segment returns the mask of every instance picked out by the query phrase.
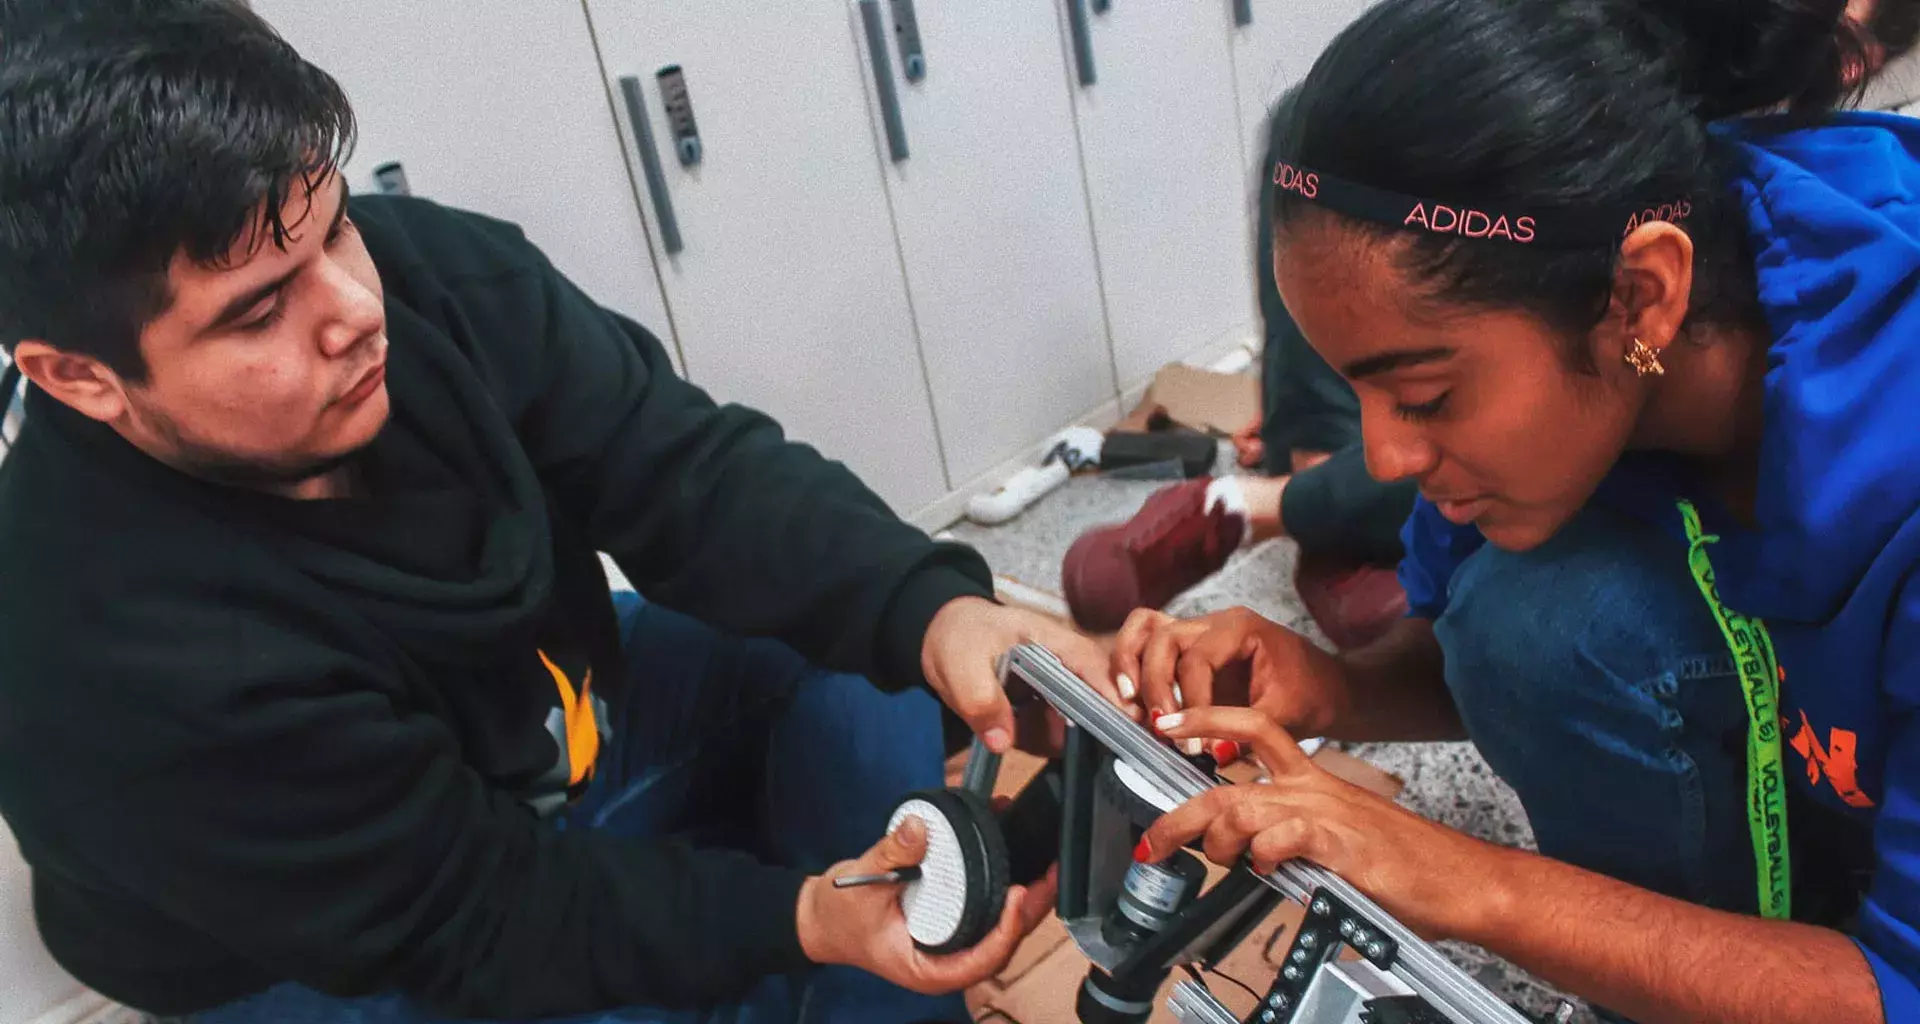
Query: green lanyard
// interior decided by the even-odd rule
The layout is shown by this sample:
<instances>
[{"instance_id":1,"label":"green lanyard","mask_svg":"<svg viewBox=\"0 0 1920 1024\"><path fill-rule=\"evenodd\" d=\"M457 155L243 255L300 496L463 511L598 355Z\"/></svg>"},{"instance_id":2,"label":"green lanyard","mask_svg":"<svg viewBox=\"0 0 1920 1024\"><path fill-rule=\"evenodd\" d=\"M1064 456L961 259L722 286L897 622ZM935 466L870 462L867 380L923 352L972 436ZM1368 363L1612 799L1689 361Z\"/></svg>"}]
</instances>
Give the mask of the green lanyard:
<instances>
[{"instance_id":1,"label":"green lanyard","mask_svg":"<svg viewBox=\"0 0 1920 1024\"><path fill-rule=\"evenodd\" d=\"M1689 544L1688 564L1701 593L1720 626L1740 676L1749 718L1747 808L1756 864L1759 902L1762 917L1785 920L1791 917L1791 879L1785 782L1780 731L1779 685L1782 674L1765 624L1726 607L1720 599L1706 548L1720 538L1705 534L1693 503L1683 500L1677 502Z\"/></svg>"}]
</instances>

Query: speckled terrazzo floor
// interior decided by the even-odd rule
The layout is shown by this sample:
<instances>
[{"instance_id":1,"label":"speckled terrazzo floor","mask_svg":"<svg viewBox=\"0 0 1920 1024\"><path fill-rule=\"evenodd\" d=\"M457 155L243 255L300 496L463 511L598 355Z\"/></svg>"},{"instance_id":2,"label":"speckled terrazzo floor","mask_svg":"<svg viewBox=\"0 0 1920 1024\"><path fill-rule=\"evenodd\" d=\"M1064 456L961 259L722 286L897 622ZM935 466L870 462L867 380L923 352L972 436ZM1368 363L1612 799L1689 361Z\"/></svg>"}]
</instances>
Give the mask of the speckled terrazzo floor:
<instances>
[{"instance_id":1,"label":"speckled terrazzo floor","mask_svg":"<svg viewBox=\"0 0 1920 1024\"><path fill-rule=\"evenodd\" d=\"M998 573L1056 595L1060 589L1060 562L1068 546L1086 529L1127 518L1162 482L1082 476L1072 480L1009 523L990 528L963 522L950 530L955 537L979 549ZM1492 772L1469 743L1424 743L1420 744L1358 744L1346 748L1406 782L1400 801L1412 810L1470 834L1504 845L1533 848L1533 837L1517 798ZM1236 555L1220 573L1175 600L1168 610L1179 615L1197 615L1242 604L1325 645L1325 639L1295 594L1292 579L1298 549L1282 539ZM1476 948L1447 942L1444 951L1495 992L1534 1013L1550 1012L1560 998L1556 992L1520 970ZM1573 1019L1594 1020L1583 1006Z\"/></svg>"}]
</instances>

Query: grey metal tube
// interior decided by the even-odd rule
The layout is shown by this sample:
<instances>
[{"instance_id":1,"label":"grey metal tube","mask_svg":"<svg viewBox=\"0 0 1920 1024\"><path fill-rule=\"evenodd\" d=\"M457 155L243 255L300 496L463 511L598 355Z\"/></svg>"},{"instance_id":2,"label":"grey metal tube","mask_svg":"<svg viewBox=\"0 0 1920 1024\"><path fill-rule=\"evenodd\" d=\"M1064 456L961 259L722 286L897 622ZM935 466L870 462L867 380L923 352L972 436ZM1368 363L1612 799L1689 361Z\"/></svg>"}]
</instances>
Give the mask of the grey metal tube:
<instances>
[{"instance_id":1,"label":"grey metal tube","mask_svg":"<svg viewBox=\"0 0 1920 1024\"><path fill-rule=\"evenodd\" d=\"M1087 0L1065 0L1077 69L1079 82L1083 87L1095 84L1096 76L1087 5Z\"/></svg>"},{"instance_id":2,"label":"grey metal tube","mask_svg":"<svg viewBox=\"0 0 1920 1024\"><path fill-rule=\"evenodd\" d=\"M897 88L893 78L884 25L878 0L861 0L859 5L891 159L895 163L906 160L910 156Z\"/></svg>"},{"instance_id":3,"label":"grey metal tube","mask_svg":"<svg viewBox=\"0 0 1920 1024\"><path fill-rule=\"evenodd\" d=\"M640 157L649 194L654 207L663 249L670 255L683 251L684 244L645 106L644 94L638 76L622 76L619 81Z\"/></svg>"}]
</instances>

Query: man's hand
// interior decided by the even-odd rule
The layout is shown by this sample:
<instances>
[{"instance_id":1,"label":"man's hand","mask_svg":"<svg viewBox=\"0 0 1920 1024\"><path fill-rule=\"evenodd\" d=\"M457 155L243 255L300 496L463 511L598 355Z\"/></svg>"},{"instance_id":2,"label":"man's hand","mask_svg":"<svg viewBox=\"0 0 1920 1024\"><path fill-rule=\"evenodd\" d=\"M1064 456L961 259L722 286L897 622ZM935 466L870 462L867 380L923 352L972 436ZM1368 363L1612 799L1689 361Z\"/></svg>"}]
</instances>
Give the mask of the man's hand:
<instances>
[{"instance_id":1,"label":"man's hand","mask_svg":"<svg viewBox=\"0 0 1920 1024\"><path fill-rule=\"evenodd\" d=\"M1251 705L1283 727L1321 736L1342 714L1349 694L1341 662L1292 631L1243 607L1184 621L1154 610L1136 610L1116 637L1112 662L1123 692L1137 687L1140 701L1147 709L1148 721L1176 710L1217 705Z\"/></svg>"},{"instance_id":2,"label":"man's hand","mask_svg":"<svg viewBox=\"0 0 1920 1024\"><path fill-rule=\"evenodd\" d=\"M802 888L796 910L797 929L803 950L814 963L852 965L912 991L932 995L958 991L999 974L1023 940L1051 911L1057 891L1054 873L1033 888L1012 887L995 929L974 948L942 956L926 955L913 944L899 900L900 887L883 885L836 890L831 879L848 874L875 874L920 863L926 853L927 831L920 819L910 818L860 858L835 865L823 875L809 878Z\"/></svg>"},{"instance_id":3,"label":"man's hand","mask_svg":"<svg viewBox=\"0 0 1920 1024\"><path fill-rule=\"evenodd\" d=\"M982 738L991 752L1004 753L1015 742L1015 718L997 670L999 659L1014 646L1029 642L1040 644L1057 656L1067 667L1116 704L1121 703L1113 681L1110 659L1100 645L1070 627L1033 612L1004 606L979 598L959 598L942 607L928 628L922 652L922 670L936 694Z\"/></svg>"}]
</instances>

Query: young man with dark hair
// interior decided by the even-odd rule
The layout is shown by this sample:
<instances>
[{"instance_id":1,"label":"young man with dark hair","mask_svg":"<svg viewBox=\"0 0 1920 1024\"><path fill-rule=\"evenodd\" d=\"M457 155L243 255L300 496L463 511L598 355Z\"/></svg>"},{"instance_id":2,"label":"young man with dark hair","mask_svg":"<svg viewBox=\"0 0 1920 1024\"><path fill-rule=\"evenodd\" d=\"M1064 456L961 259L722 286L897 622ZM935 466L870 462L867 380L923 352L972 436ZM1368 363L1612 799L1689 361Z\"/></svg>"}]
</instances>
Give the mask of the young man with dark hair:
<instances>
[{"instance_id":1,"label":"young man with dark hair","mask_svg":"<svg viewBox=\"0 0 1920 1024\"><path fill-rule=\"evenodd\" d=\"M0 338L30 382L26 424L0 476L0 807L33 869L37 921L54 956L90 986L143 1010L212 1022L422 1020L432 1013L519 1019L619 1012L618 1020L685 1020L720 1005L766 1020L805 1006L835 1020L964 1017L957 998L928 1001L994 973L1047 907L1049 884L1013 895L995 933L975 950L935 959L913 949L892 888L834 890L823 877L917 861L926 835L909 827L869 850L899 795L941 780L939 698L997 749L1017 726L992 665L1016 641L1038 639L1105 684L1099 649L1064 627L991 603L991 576L977 555L904 526L855 478L748 409L717 405L675 376L656 338L575 290L513 226L413 200L348 198L338 169L354 133L344 94L235 0L97 0L0 6ZM654 603L611 600L595 551L608 551Z\"/></svg>"}]
</instances>

